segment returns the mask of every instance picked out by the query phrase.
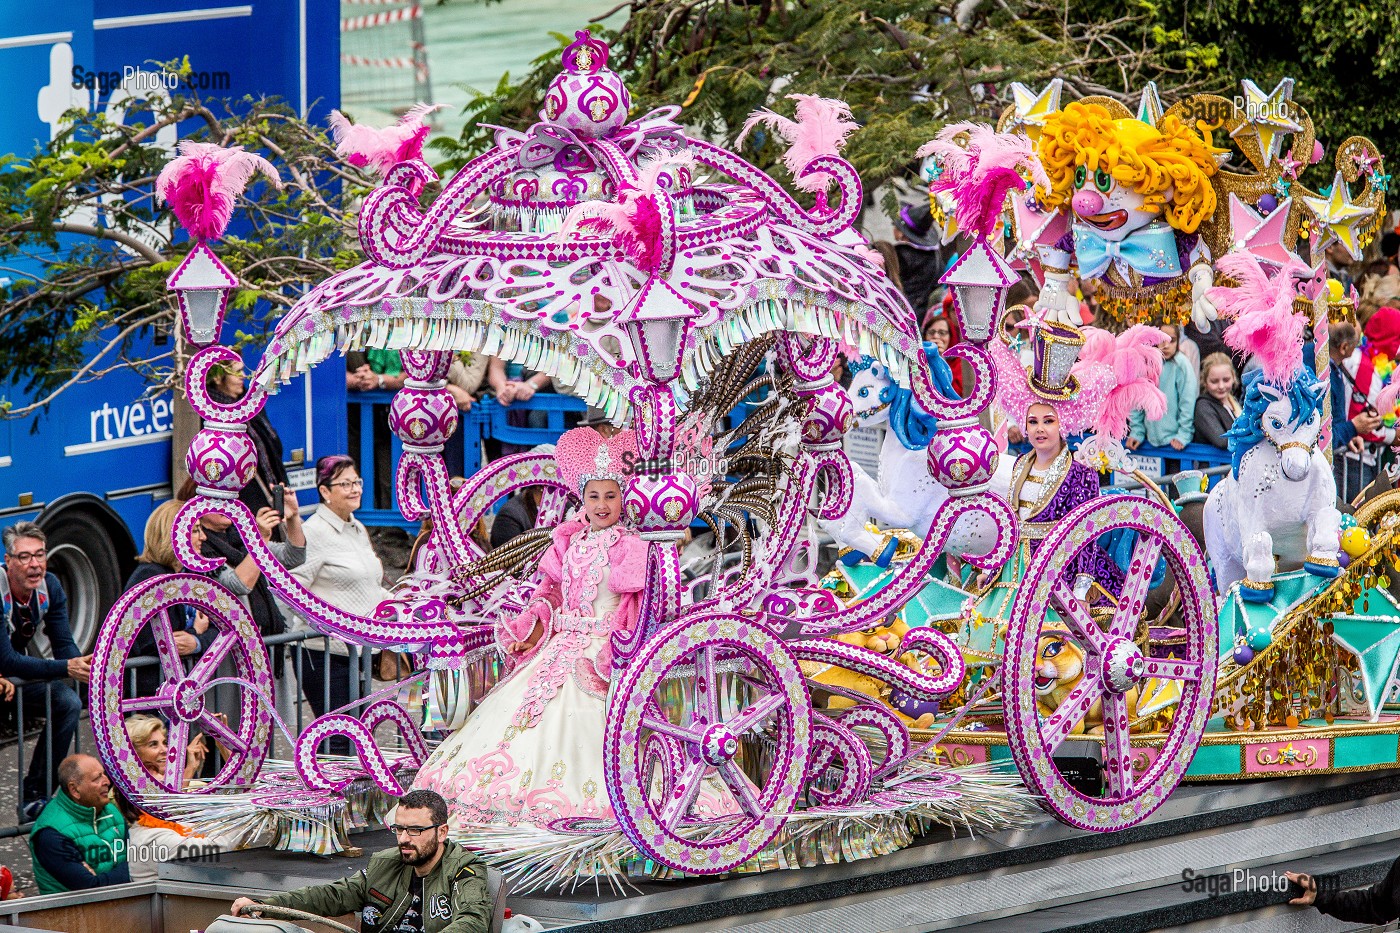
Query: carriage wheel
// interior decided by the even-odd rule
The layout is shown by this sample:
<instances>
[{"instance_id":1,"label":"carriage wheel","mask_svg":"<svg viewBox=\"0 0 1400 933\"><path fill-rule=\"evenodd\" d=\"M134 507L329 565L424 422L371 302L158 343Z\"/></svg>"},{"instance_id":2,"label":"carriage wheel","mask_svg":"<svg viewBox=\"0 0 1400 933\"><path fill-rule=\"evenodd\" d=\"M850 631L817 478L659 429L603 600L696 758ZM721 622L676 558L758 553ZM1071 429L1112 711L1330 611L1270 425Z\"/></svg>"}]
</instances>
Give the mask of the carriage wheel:
<instances>
[{"instance_id":1,"label":"carriage wheel","mask_svg":"<svg viewBox=\"0 0 1400 933\"><path fill-rule=\"evenodd\" d=\"M1143 820L1164 802L1180 781L1202 737L1213 690L1218 655L1214 595L1207 576L1205 554L1173 511L1157 502L1130 496L1111 496L1085 503L1067 515L1041 544L1027 569L1008 624L1004 686L1008 743L1022 778L1060 820L1091 831L1120 830ZM1139 534L1119 601L1108 624L1102 626L1073 595L1072 559L1089 549L1102 533L1121 528L1135 529ZM1038 715L1035 683L1039 637L1049 610L1058 614L1063 627L1084 652L1084 674L1051 716ZM1165 741L1142 774L1135 774L1129 731L1128 692L1152 679L1179 681L1180 694ZM1067 783L1052 757L1095 701L1102 701L1104 793L1099 797L1088 797ZM1151 577L1160 556L1167 560L1181 593L1180 619L1187 634L1183 657L1167 657L1165 650L1154 651L1143 615Z\"/></svg>"},{"instance_id":2,"label":"carriage wheel","mask_svg":"<svg viewBox=\"0 0 1400 933\"><path fill-rule=\"evenodd\" d=\"M273 689L268 657L250 614L226 588L203 576L185 573L157 577L131 590L117 602L101 630L92 659L91 703L94 738L111 780L126 794L139 802L149 796L179 792L188 743L196 727L226 746L230 754L217 774L199 792L253 783L270 748L271 715L262 698L270 705ZM137 712L160 716L168 722L167 779L156 779L141 762L124 728L124 718ZM177 606L190 606L205 613L219 633L208 649L197 656L188 674L177 653L167 609ZM149 625L159 656L161 682L155 696L124 699L125 662L131 657L138 634ZM205 695L222 662L232 660L235 676L255 688L243 690L236 719L224 724L205 703Z\"/></svg>"},{"instance_id":3,"label":"carriage wheel","mask_svg":"<svg viewBox=\"0 0 1400 933\"><path fill-rule=\"evenodd\" d=\"M627 837L647 856L674 869L696 875L725 873L753 856L779 832L802 791L812 729L810 701L796 660L781 640L756 620L723 613L676 621L652 637L627 670L610 703L604 749L605 775L614 812ZM750 782L736 760L743 736L762 732L771 743L771 765L759 786ZM722 783L741 809L732 819L700 819L693 811L705 781ZM694 683L688 710L662 712L668 705L657 702L658 689L673 676ZM726 675L719 668L743 672L748 704L739 709L720 695ZM674 740L659 747L650 737L659 734ZM658 778L657 768L669 772Z\"/></svg>"}]
</instances>

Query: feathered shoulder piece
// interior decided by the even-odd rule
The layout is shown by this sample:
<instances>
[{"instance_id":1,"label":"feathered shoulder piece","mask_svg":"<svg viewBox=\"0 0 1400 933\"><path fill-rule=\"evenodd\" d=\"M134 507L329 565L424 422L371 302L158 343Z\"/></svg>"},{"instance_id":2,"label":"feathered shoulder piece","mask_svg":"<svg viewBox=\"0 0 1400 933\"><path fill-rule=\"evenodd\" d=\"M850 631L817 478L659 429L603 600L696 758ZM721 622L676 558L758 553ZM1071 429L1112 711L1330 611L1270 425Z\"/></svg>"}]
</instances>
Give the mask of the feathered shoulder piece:
<instances>
[{"instance_id":1,"label":"feathered shoulder piece","mask_svg":"<svg viewBox=\"0 0 1400 933\"><path fill-rule=\"evenodd\" d=\"M216 144L182 141L178 149L179 155L166 164L156 180L157 196L170 205L180 223L195 240L206 242L222 237L230 221L235 201L256 173L262 172L276 188L281 188L280 178L274 166L261 156L246 151L240 146L226 148Z\"/></svg>"},{"instance_id":2,"label":"feathered shoulder piece","mask_svg":"<svg viewBox=\"0 0 1400 933\"><path fill-rule=\"evenodd\" d=\"M1049 181L1029 139L1021 134L999 133L991 126L961 121L944 127L935 138L917 151L917 157L935 156L938 167L928 186L932 195L946 194L953 200L955 218L960 229L990 237L1002 211L1009 190L1025 190L1024 172L1032 182L1048 189Z\"/></svg>"},{"instance_id":3,"label":"feathered shoulder piece","mask_svg":"<svg viewBox=\"0 0 1400 933\"><path fill-rule=\"evenodd\" d=\"M1291 260L1271 277L1253 254L1245 251L1233 251L1215 262L1217 271L1237 283L1233 286L1216 286L1207 295L1221 315L1234 321L1224 332L1225 342L1237 351L1256 356L1260 361L1265 379L1276 386L1287 386L1303 367L1303 340L1308 315L1294 311L1294 274L1307 271L1301 261Z\"/></svg>"}]
</instances>

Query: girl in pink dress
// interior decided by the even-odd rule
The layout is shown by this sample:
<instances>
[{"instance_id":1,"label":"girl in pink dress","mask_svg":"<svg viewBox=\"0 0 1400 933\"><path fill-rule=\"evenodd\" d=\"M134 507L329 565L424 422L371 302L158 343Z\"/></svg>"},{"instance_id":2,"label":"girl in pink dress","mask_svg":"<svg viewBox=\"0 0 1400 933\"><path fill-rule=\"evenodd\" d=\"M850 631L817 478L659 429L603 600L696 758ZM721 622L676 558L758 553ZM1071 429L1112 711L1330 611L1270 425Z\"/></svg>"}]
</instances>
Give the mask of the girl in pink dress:
<instances>
[{"instance_id":1,"label":"girl in pink dress","mask_svg":"<svg viewBox=\"0 0 1400 933\"><path fill-rule=\"evenodd\" d=\"M602 754L608 687L612 672L613 640L635 637L646 563L647 543L621 522L626 465L637 460L635 433L628 430L606 440L591 427L566 431L554 452L561 478L581 493L581 517L562 522L553 532L553 541L540 566L542 576L525 611L496 625L496 639L512 669L456 732L439 747L420 770L414 787L436 790L449 802L455 827L532 824L542 827L561 817L613 817L604 783Z\"/></svg>"}]
</instances>

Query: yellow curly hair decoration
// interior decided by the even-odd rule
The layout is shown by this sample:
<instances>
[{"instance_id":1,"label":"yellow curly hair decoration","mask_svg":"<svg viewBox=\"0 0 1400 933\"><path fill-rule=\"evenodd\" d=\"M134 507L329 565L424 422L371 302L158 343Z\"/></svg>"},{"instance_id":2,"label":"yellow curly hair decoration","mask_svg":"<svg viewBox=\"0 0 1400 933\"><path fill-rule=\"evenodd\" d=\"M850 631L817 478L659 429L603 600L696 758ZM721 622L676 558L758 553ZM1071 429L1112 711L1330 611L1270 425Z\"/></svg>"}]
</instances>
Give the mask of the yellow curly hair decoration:
<instances>
[{"instance_id":1,"label":"yellow curly hair decoration","mask_svg":"<svg viewBox=\"0 0 1400 933\"><path fill-rule=\"evenodd\" d=\"M1043 198L1048 207L1066 205L1074 194L1074 169L1083 164L1090 171L1104 169L1118 182L1146 196L1146 206L1163 212L1170 226L1185 233L1192 233L1215 212L1216 194L1208 179L1218 171L1214 155L1220 151L1170 114L1155 128L1134 118L1114 119L1102 105L1075 102L1047 118L1038 143L1039 156L1053 187ZM1168 200L1168 189L1175 189Z\"/></svg>"}]
</instances>

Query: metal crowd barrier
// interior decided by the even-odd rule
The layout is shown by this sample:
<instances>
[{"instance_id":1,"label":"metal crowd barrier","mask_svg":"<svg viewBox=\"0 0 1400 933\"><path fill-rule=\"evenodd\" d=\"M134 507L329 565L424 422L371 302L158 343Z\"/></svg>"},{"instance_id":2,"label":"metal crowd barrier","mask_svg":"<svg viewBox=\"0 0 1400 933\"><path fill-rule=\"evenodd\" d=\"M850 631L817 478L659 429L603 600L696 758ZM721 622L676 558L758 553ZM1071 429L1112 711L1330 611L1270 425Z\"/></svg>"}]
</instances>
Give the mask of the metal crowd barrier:
<instances>
[{"instance_id":1,"label":"metal crowd barrier","mask_svg":"<svg viewBox=\"0 0 1400 933\"><path fill-rule=\"evenodd\" d=\"M477 400L469 411L460 413L460 427L447 446L449 469L460 460L460 476L472 476L484 463L486 442L491 441L527 448L556 441L563 431L577 423L588 407L581 399L559 393L541 393L529 401L503 406L490 396ZM401 527L412 535L418 530L418 523L405 521L393 505L392 484L402 452L402 442L387 426L387 409L395 393L379 390L348 393L349 423L356 427L351 433L352 456L356 457L365 486L365 498L356 515L365 525ZM536 426L512 425L509 420L512 413L528 413L531 419L544 424Z\"/></svg>"},{"instance_id":2,"label":"metal crowd barrier","mask_svg":"<svg viewBox=\"0 0 1400 933\"><path fill-rule=\"evenodd\" d=\"M65 683L76 688L80 698L86 700L86 688L67 678L31 682L17 677L9 677L17 688L14 702L16 718L14 795L16 824L0 827L0 839L27 834L33 824L22 819L23 785L29 763L26 746L35 733L26 730L26 712L22 687L31 683L45 684L43 720L38 739L52 760L54 721L52 713L52 686L57 683ZM304 726L306 712L303 707L305 660L310 652L318 650L305 648L304 642L327 637L315 631L295 631L263 638L263 643L276 657L276 650L287 645L291 656L284 659L283 679L291 672L295 689L293 710L281 711L289 728L295 723L294 733L299 734ZM349 700L353 707L374 692L371 663L373 651L349 644ZM125 666L125 697L137 697L136 672L141 668L159 666L156 657L130 658ZM237 708L236 687L217 687L211 705L215 712L231 712ZM82 721L90 715L86 709L80 715L72 749L60 756L82 752ZM322 669L330 671L331 646L328 639L320 651ZM331 710L331 677L325 677L323 691L323 709ZM53 795L54 790L51 773L45 775L45 799ZM196 654L181 659L188 669L200 656ZM210 756L217 756L217 751L211 747ZM37 755L41 746L35 745Z\"/></svg>"}]
</instances>

